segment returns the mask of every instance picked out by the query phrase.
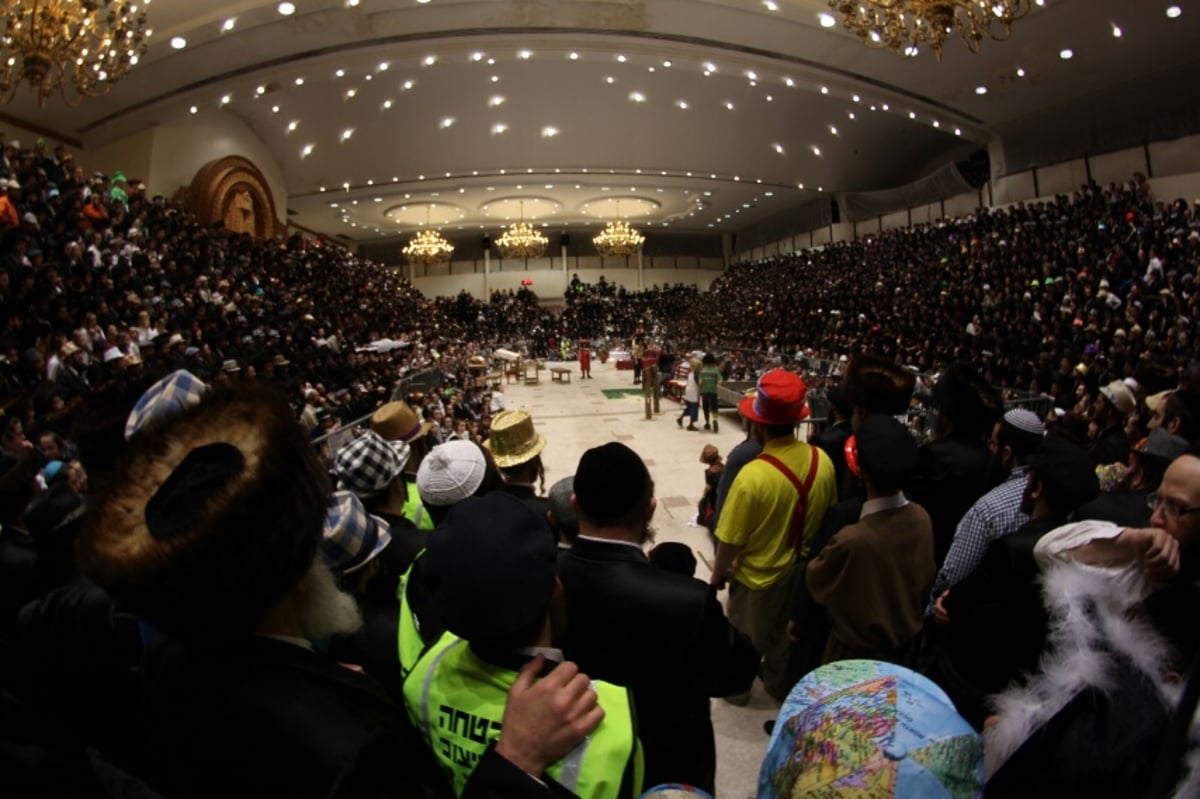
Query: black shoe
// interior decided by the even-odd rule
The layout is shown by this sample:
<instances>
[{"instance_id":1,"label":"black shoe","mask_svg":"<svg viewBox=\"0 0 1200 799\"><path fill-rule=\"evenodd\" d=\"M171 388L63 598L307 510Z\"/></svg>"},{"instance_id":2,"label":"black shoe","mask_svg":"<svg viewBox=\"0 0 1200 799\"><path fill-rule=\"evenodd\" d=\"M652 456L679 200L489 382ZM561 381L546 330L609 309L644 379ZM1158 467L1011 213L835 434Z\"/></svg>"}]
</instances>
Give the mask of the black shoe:
<instances>
[{"instance_id":1,"label":"black shoe","mask_svg":"<svg viewBox=\"0 0 1200 799\"><path fill-rule=\"evenodd\" d=\"M704 425L704 428L706 431L711 429L710 423L706 422Z\"/></svg>"},{"instance_id":2,"label":"black shoe","mask_svg":"<svg viewBox=\"0 0 1200 799\"><path fill-rule=\"evenodd\" d=\"M712 429L714 433L718 432L719 430L719 424L718 422L714 420L713 422Z\"/></svg>"},{"instance_id":3,"label":"black shoe","mask_svg":"<svg viewBox=\"0 0 1200 799\"><path fill-rule=\"evenodd\" d=\"M683 420L682 422L683 417L681 416L682 417L677 417L677 426L682 427L683 425Z\"/></svg>"}]
</instances>

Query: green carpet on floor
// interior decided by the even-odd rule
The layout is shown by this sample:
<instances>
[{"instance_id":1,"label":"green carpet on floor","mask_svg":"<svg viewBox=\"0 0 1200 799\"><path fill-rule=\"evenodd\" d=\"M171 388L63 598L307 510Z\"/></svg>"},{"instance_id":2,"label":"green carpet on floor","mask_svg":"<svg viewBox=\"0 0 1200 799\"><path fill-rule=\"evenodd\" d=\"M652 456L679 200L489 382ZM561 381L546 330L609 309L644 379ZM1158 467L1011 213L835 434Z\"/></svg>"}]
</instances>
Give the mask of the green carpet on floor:
<instances>
[{"instance_id":1,"label":"green carpet on floor","mask_svg":"<svg viewBox=\"0 0 1200 799\"><path fill-rule=\"evenodd\" d=\"M619 399L626 396L639 395L643 393L642 388L637 387L633 388L613 389L603 389L602 392L608 399Z\"/></svg>"}]
</instances>

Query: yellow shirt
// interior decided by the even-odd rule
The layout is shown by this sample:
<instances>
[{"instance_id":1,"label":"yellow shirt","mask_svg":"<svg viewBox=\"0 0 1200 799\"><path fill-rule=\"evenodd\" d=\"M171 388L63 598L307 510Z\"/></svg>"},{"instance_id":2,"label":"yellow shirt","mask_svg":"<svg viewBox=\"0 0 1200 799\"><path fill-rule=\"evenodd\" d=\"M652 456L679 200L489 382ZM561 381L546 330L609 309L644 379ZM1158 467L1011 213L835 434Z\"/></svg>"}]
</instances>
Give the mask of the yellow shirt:
<instances>
[{"instance_id":1,"label":"yellow shirt","mask_svg":"<svg viewBox=\"0 0 1200 799\"><path fill-rule=\"evenodd\" d=\"M740 470L731 487L722 509L715 535L722 542L743 547L734 566L734 579L752 589L761 591L782 578L795 559L797 553L788 540L792 515L798 498L796 487L773 465L757 457ZM819 459L817 473L809 493L801 553L806 558L824 514L836 501L836 483L834 467L829 457L818 449L789 436L768 441L762 451L777 458L793 472L801 483L807 478L814 449Z\"/></svg>"}]
</instances>

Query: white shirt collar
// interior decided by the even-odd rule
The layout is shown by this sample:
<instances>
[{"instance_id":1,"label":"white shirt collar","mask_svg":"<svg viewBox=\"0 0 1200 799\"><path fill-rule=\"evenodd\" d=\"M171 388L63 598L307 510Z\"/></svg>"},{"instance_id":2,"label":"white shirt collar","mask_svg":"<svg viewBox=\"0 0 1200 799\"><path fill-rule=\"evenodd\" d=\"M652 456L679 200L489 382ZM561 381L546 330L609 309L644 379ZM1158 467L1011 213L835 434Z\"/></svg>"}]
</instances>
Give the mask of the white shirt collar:
<instances>
[{"instance_id":1,"label":"white shirt collar","mask_svg":"<svg viewBox=\"0 0 1200 799\"><path fill-rule=\"evenodd\" d=\"M596 537L591 536L579 535L577 540L584 540L598 543L607 544L622 545L634 548L640 552L644 552L642 545L627 541L615 539Z\"/></svg>"},{"instance_id":2,"label":"white shirt collar","mask_svg":"<svg viewBox=\"0 0 1200 799\"><path fill-rule=\"evenodd\" d=\"M904 496L903 492L899 492L890 496L867 500L864 504L860 516L860 520L871 514L878 513L883 511L901 508L909 504L908 499Z\"/></svg>"}]
</instances>

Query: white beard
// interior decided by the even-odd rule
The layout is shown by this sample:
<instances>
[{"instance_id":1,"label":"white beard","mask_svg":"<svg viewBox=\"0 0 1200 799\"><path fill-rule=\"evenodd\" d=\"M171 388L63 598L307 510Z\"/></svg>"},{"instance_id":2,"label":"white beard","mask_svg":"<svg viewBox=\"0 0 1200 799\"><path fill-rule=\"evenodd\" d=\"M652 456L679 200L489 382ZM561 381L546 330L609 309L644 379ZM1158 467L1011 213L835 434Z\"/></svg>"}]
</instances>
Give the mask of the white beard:
<instances>
[{"instance_id":1,"label":"white beard","mask_svg":"<svg viewBox=\"0 0 1200 799\"><path fill-rule=\"evenodd\" d=\"M362 615L354 597L338 588L335 577L325 564L317 559L305 579L307 590L300 621L305 637L311 641L326 640L333 636L353 633L363 626Z\"/></svg>"}]
</instances>

